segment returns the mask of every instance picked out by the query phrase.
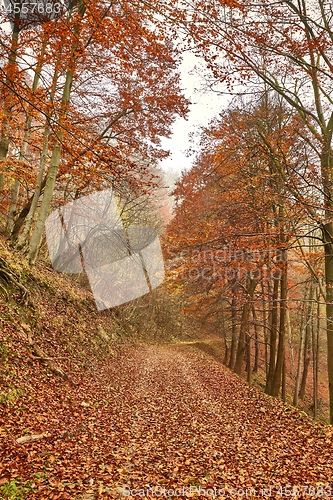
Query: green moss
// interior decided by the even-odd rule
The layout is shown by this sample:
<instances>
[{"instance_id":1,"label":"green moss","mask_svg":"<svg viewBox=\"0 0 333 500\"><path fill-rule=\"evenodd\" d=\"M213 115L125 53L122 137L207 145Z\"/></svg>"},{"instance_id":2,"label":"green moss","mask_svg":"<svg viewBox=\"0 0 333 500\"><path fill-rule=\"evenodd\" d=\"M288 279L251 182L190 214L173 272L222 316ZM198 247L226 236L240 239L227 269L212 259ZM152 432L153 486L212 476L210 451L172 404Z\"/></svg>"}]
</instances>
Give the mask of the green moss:
<instances>
[{"instance_id":1,"label":"green moss","mask_svg":"<svg viewBox=\"0 0 333 500\"><path fill-rule=\"evenodd\" d=\"M6 406L9 406L15 402L24 394L24 390L20 388L10 387L5 391L4 390L0 392L0 404L2 404Z\"/></svg>"}]
</instances>

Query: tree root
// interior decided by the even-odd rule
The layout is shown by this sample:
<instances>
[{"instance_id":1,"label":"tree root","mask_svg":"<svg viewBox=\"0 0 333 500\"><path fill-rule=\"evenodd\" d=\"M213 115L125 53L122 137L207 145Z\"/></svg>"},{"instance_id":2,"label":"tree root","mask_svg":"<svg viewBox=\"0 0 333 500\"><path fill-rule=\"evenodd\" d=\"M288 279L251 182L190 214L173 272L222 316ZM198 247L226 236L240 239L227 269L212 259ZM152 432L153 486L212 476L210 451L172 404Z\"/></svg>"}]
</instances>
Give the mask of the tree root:
<instances>
[{"instance_id":1,"label":"tree root","mask_svg":"<svg viewBox=\"0 0 333 500\"><path fill-rule=\"evenodd\" d=\"M62 358L55 358L51 357L46 354L34 343L29 334L28 339L28 345L32 348L33 354L37 357L33 358L45 364L49 368L51 372L60 377L64 380L68 381L71 385L75 386L77 385L70 378L62 369L58 367L54 361L54 359L64 359Z\"/></svg>"},{"instance_id":2,"label":"tree root","mask_svg":"<svg viewBox=\"0 0 333 500\"><path fill-rule=\"evenodd\" d=\"M29 291L25 286L20 283L18 278L17 278L9 269L3 266L6 266L3 260L1 258L0 265L0 276L3 280L3 281L12 283L13 285L21 291L22 296L26 304L29 296ZM8 293L6 293L7 297L7 301L8 299Z\"/></svg>"},{"instance_id":3,"label":"tree root","mask_svg":"<svg viewBox=\"0 0 333 500\"><path fill-rule=\"evenodd\" d=\"M41 362L45 363L52 372L65 380L69 380L69 379L68 375L61 370L50 357L45 354L39 347L34 344L31 344L34 353Z\"/></svg>"},{"instance_id":4,"label":"tree root","mask_svg":"<svg viewBox=\"0 0 333 500\"><path fill-rule=\"evenodd\" d=\"M4 287L0 284L0 292L1 292L6 296L6 300L8 303L9 299L9 294L6 288Z\"/></svg>"}]
</instances>

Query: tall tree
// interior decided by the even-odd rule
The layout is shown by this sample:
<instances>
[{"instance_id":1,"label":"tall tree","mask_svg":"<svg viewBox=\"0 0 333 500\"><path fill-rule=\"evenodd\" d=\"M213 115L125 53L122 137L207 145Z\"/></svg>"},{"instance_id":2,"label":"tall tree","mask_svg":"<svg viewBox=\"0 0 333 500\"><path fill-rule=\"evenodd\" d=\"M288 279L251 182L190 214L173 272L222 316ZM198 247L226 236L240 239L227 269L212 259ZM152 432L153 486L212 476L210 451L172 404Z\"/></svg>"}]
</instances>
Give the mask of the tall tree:
<instances>
[{"instance_id":1,"label":"tall tree","mask_svg":"<svg viewBox=\"0 0 333 500\"><path fill-rule=\"evenodd\" d=\"M329 386L331 423L333 423L333 227L332 219L333 201L332 185L333 165L332 135L333 131L333 102L331 92L333 81L332 47L333 35L333 20L331 3L321 0L278 0L274 2L263 0L257 2L212 0L208 5L205 1L192 4L185 0L182 4L182 9L175 13L182 20L191 40L188 44L206 60L211 70L217 88L221 87L221 82L227 82L229 89L239 84L264 82L266 86L275 90L299 115L311 136L310 144L320 161L322 207L314 214L322 231L325 256L328 372Z\"/></svg>"},{"instance_id":2,"label":"tall tree","mask_svg":"<svg viewBox=\"0 0 333 500\"><path fill-rule=\"evenodd\" d=\"M32 127L34 131L26 148L28 160L39 172L34 193L28 193L28 199L14 224L14 240L18 238L24 219L28 214L28 221L19 240L20 247L25 243L40 193L43 197L30 241L29 261L35 262L54 191L72 188L71 196L75 197L92 189L100 189L108 185L121 190L124 184L133 187L141 185L142 191L152 185L154 178L145 161L139 162L132 160L139 154L150 163L168 154L161 147L160 137L170 134L170 127L177 115L186 116L188 103L182 94L177 66L179 61L170 41L170 34L156 16L154 6L149 8L140 1L118 2L106 2L98 0L87 2L80 0L62 17L31 29L31 33L47 32L48 37L34 37L26 49L25 56L31 50L29 57L33 60L30 69L39 81L23 95L21 89L14 94L27 103L26 113L33 111ZM15 76L9 82L12 89L19 85ZM8 157L3 169L8 171ZM13 133L9 138L9 143L14 141ZM37 134L43 127L44 133Z\"/></svg>"},{"instance_id":3,"label":"tall tree","mask_svg":"<svg viewBox=\"0 0 333 500\"><path fill-rule=\"evenodd\" d=\"M225 302L224 311L232 333L229 366L241 374L245 352L247 359L248 379L250 374L251 352L251 324L250 311L268 300L270 313L267 321L265 308L258 313L265 327L264 341L269 345L269 360L267 374L266 392L275 396L279 394L283 379L286 351L288 298L287 249L297 241L303 225L309 215L305 207L305 199L312 208L316 203L316 199L308 188L314 175L310 168L311 160L307 155L306 142L302 136L305 132L302 121L273 95L264 92L262 96L247 103L239 100L223 113L203 132L201 144L202 148L194 168L183 176L175 189L176 203L175 217L169 227L169 237L172 277L177 276L175 286L183 282L188 294L188 309L215 325L214 319L221 306L221 296ZM311 171L304 173L304 161ZM259 281L264 292L257 291ZM258 341L255 355L258 360ZM270 336L268 341L266 328Z\"/></svg>"}]
</instances>

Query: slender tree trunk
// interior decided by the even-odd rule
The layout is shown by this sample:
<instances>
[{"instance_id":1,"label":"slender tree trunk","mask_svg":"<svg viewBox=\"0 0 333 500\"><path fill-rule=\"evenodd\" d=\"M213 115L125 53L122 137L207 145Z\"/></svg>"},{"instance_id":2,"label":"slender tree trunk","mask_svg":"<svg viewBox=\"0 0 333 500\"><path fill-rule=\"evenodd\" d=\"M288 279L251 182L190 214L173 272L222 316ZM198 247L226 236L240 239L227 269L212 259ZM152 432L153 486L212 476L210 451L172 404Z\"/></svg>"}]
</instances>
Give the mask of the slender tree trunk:
<instances>
[{"instance_id":1,"label":"slender tree trunk","mask_svg":"<svg viewBox=\"0 0 333 500\"><path fill-rule=\"evenodd\" d=\"M332 183L333 161L333 154L331 146L333 127L333 112L323 137L323 143L321 155L321 173L323 184L326 210L325 217L328 222L322 226L325 256L325 271L326 293L326 314L327 322L326 326L327 340L327 359L328 375L329 393L330 415L330 424L333 424L333 234L332 211L333 207L332 198Z\"/></svg>"},{"instance_id":2,"label":"slender tree trunk","mask_svg":"<svg viewBox=\"0 0 333 500\"><path fill-rule=\"evenodd\" d=\"M6 227L5 232L6 236L10 236L14 224L14 220L16 212L17 206L17 202L19 197L20 189L21 185L19 179L15 179L14 184L12 190L11 200L9 209L7 217Z\"/></svg>"},{"instance_id":3,"label":"slender tree trunk","mask_svg":"<svg viewBox=\"0 0 333 500\"><path fill-rule=\"evenodd\" d=\"M6 230L6 235L9 237L11 234L14 224L17 208L17 204L19 196L21 186L20 179L16 178L14 184L12 191L11 201L7 217ZM28 143L30 138L31 132L32 117L31 114L27 117L26 124L26 130L24 136L23 144L20 151L20 160L25 160L28 147ZM32 90L36 92L38 81L35 76Z\"/></svg>"},{"instance_id":4,"label":"slender tree trunk","mask_svg":"<svg viewBox=\"0 0 333 500\"><path fill-rule=\"evenodd\" d=\"M267 315L266 311L265 292L265 288L263 282L262 284L262 314L263 322L264 340L264 344L265 350L264 348L265 354L265 374L267 380L268 368L268 348L269 340L267 326Z\"/></svg>"},{"instance_id":5,"label":"slender tree trunk","mask_svg":"<svg viewBox=\"0 0 333 500\"><path fill-rule=\"evenodd\" d=\"M285 355L283 360L282 375L282 401L285 402L286 402L286 364Z\"/></svg>"},{"instance_id":6,"label":"slender tree trunk","mask_svg":"<svg viewBox=\"0 0 333 500\"><path fill-rule=\"evenodd\" d=\"M16 218L12 232L12 239L14 243L18 239L18 234L23 224L31 209L31 206L34 199L34 195L32 195L26 203L22 209L18 217ZM42 180L40 192L41 194L46 184L46 177ZM38 204L38 200L37 198L37 202ZM23 247L24 245L21 246Z\"/></svg>"},{"instance_id":7,"label":"slender tree trunk","mask_svg":"<svg viewBox=\"0 0 333 500\"><path fill-rule=\"evenodd\" d=\"M307 308L307 315L306 319L307 321L305 333L304 347L304 351L303 370L301 381L299 394L299 398L303 400L305 396L306 386L307 377L311 358L311 329L313 326L313 309L314 289L314 285L312 281L310 285L310 290L309 299L310 301Z\"/></svg>"},{"instance_id":8,"label":"slender tree trunk","mask_svg":"<svg viewBox=\"0 0 333 500\"><path fill-rule=\"evenodd\" d=\"M85 4L84 0L78 0L78 6L79 18L78 23L74 31L76 36L76 41L72 47L69 65L66 75L62 97L62 103L58 127L57 139L54 145L49 168L47 175L46 183L43 197L40 209L32 235L29 248L29 262L32 266L35 262L41 245L46 219L50 209L60 161L62 149L62 144L64 136L63 126L67 117L69 105L75 65L77 54L77 50L79 46L80 30L80 21L83 17L85 12Z\"/></svg>"},{"instance_id":9,"label":"slender tree trunk","mask_svg":"<svg viewBox=\"0 0 333 500\"><path fill-rule=\"evenodd\" d=\"M325 268L326 292L326 306L327 328L327 360L328 374L329 390L330 412L330 424L333 424L333 243L332 245L333 237L333 227L332 223L328 223L324 226Z\"/></svg>"},{"instance_id":10,"label":"slender tree trunk","mask_svg":"<svg viewBox=\"0 0 333 500\"><path fill-rule=\"evenodd\" d=\"M271 394L274 373L275 369L276 357L276 345L277 335L278 313L278 302L279 284L279 280L275 278L273 285L272 302L270 316L271 316L270 333L270 341L269 362L268 371L265 390L266 394Z\"/></svg>"},{"instance_id":11,"label":"slender tree trunk","mask_svg":"<svg viewBox=\"0 0 333 500\"><path fill-rule=\"evenodd\" d=\"M255 356L253 369L253 373L258 373L259 363L260 348L259 343L259 334L258 329L257 318L255 308L253 303L252 306L252 313L254 326L255 340Z\"/></svg>"},{"instance_id":12,"label":"slender tree trunk","mask_svg":"<svg viewBox=\"0 0 333 500\"><path fill-rule=\"evenodd\" d=\"M11 45L8 61L8 68L6 74L6 84L4 101L3 112L3 118L1 130L0 149L0 170L2 170L1 162L5 162L7 157L10 140L11 119L12 107L10 102L13 95L12 86L13 82L11 73L16 65L19 34L20 18L20 13L15 13L14 26L12 34ZM15 181L11 199L10 210L14 211L14 203L16 207L16 200L18 195L19 189L17 185L17 181ZM5 180L5 174L3 171L0 175L0 193L2 192ZM7 234L10 226L7 219L6 235Z\"/></svg>"},{"instance_id":13,"label":"slender tree trunk","mask_svg":"<svg viewBox=\"0 0 333 500\"><path fill-rule=\"evenodd\" d=\"M13 188L11 202L9 210L7 220L6 233L9 237L14 227L16 211L17 211L17 204L20 188L20 183L19 179L16 179ZM26 160L27 153L31 135L32 121L32 110L30 109L28 114L26 118L26 124L23 142L20 152L19 160ZM47 44L47 40L44 40L38 59L31 90L33 94L37 91L43 65L44 58Z\"/></svg>"},{"instance_id":14,"label":"slender tree trunk","mask_svg":"<svg viewBox=\"0 0 333 500\"><path fill-rule=\"evenodd\" d=\"M231 316L232 336L230 353L229 368L234 371L235 362L236 358L237 336L237 332L236 317L237 319L236 302L234 295L232 298L231 307Z\"/></svg>"},{"instance_id":15,"label":"slender tree trunk","mask_svg":"<svg viewBox=\"0 0 333 500\"><path fill-rule=\"evenodd\" d=\"M221 321L222 333L224 341L224 346L225 350L223 364L227 366L228 362L229 352L229 348L227 338L226 326L225 317L225 309L224 300L222 297L221 308Z\"/></svg>"},{"instance_id":16,"label":"slender tree trunk","mask_svg":"<svg viewBox=\"0 0 333 500\"><path fill-rule=\"evenodd\" d=\"M292 334L290 318L289 308L287 308L286 313L286 318L288 337L289 350L290 368L290 374L293 378L294 374L294 361L295 363L294 356L294 350L292 338Z\"/></svg>"},{"instance_id":17,"label":"slender tree trunk","mask_svg":"<svg viewBox=\"0 0 333 500\"><path fill-rule=\"evenodd\" d=\"M313 366L313 417L316 418L318 410L318 380L319 358L319 343L320 321L320 295L317 290L317 319L316 323L312 322L312 344Z\"/></svg>"},{"instance_id":18,"label":"slender tree trunk","mask_svg":"<svg viewBox=\"0 0 333 500\"><path fill-rule=\"evenodd\" d=\"M46 183L43 198L37 219L31 239L29 251L29 260L30 266L34 264L36 260L42 240L43 233L46 219L48 215L51 205L58 169L61 156L61 144L57 142L54 146L50 166L48 171Z\"/></svg>"},{"instance_id":19,"label":"slender tree trunk","mask_svg":"<svg viewBox=\"0 0 333 500\"><path fill-rule=\"evenodd\" d=\"M241 374L245 351L246 343L246 336L249 325L249 321L250 305L247 301L243 306L241 320L240 328L237 346L237 350L234 370L237 374Z\"/></svg>"},{"instance_id":20,"label":"slender tree trunk","mask_svg":"<svg viewBox=\"0 0 333 500\"><path fill-rule=\"evenodd\" d=\"M247 381L250 386L251 383L251 377L252 373L251 362L251 336L249 330L249 328L246 337L246 352L247 368L246 366L247 372Z\"/></svg>"},{"instance_id":21,"label":"slender tree trunk","mask_svg":"<svg viewBox=\"0 0 333 500\"><path fill-rule=\"evenodd\" d=\"M5 160L7 156L10 139L11 106L10 102L13 95L12 86L12 71L16 65L19 34L19 28L20 22L19 14L15 14L14 26L12 35L10 52L8 59L8 66L6 74L6 83L3 113L3 118L1 130L0 149L0 162ZM3 185L4 180L4 176L2 176L1 184Z\"/></svg>"},{"instance_id":22,"label":"slender tree trunk","mask_svg":"<svg viewBox=\"0 0 333 500\"><path fill-rule=\"evenodd\" d=\"M303 400L305 395L306 383L310 359L309 354L309 342L310 330L312 322L311 313L311 302L307 303L305 321L306 322L305 327L304 339L303 354L303 368L299 390L298 397ZM313 289L312 281L310 284L309 301L311 300Z\"/></svg>"},{"instance_id":23,"label":"slender tree trunk","mask_svg":"<svg viewBox=\"0 0 333 500\"><path fill-rule=\"evenodd\" d=\"M241 320L240 331L238 340L236 358L234 370L237 374L241 374L242 368L242 363L244 358L246 343L246 335L248 334L249 324L249 317L251 309L252 297L258 281L257 279L250 279L249 283L247 288L248 298L243 307Z\"/></svg>"},{"instance_id":24,"label":"slender tree trunk","mask_svg":"<svg viewBox=\"0 0 333 500\"><path fill-rule=\"evenodd\" d=\"M282 374L283 366L285 358L285 348L286 326L287 295L288 290L287 277L287 271L288 267L287 260L287 253L285 249L282 252L282 275L281 279L280 308L280 315L279 336L277 356L276 365L272 383L271 396L277 397L279 393L282 379Z\"/></svg>"},{"instance_id":25,"label":"slender tree trunk","mask_svg":"<svg viewBox=\"0 0 333 500\"><path fill-rule=\"evenodd\" d=\"M313 318L307 317L307 325L305 331L304 341L303 358L303 368L299 392L299 398L303 400L305 396L307 378L310 361L310 353L309 349L310 345L310 334L312 319Z\"/></svg>"},{"instance_id":26,"label":"slender tree trunk","mask_svg":"<svg viewBox=\"0 0 333 500\"><path fill-rule=\"evenodd\" d=\"M307 353L303 366L303 372L301 381L299 394L299 398L303 400L305 396L306 386L306 384L308 372L310 361L310 356L309 358ZM304 354L306 353L307 347L304 350Z\"/></svg>"},{"instance_id":27,"label":"slender tree trunk","mask_svg":"<svg viewBox=\"0 0 333 500\"><path fill-rule=\"evenodd\" d=\"M42 192L45 187L47 178L43 179L48 155L48 151L50 131L50 122L51 116L49 115L46 120L44 129L42 153L41 154L39 168L34 195L23 208L15 222L12 234L12 240L14 243L17 241L16 245L18 249L23 248L28 239L34 215L36 211L39 199ZM54 99L60 72L61 60L61 56L58 60L53 76L52 80L50 96L50 103L52 104ZM24 228L21 235L19 237L19 233L24 223ZM42 63L41 61L38 74L40 74Z\"/></svg>"},{"instance_id":28,"label":"slender tree trunk","mask_svg":"<svg viewBox=\"0 0 333 500\"><path fill-rule=\"evenodd\" d=\"M47 124L44 131L44 135L43 146L38 175L35 189L34 194L30 203L28 210L22 211L20 215L15 222L14 228L12 234L12 241L18 240L16 245L18 249L23 248L27 241L34 216L42 190L46 183L46 178L43 184L43 180L45 169L48 150L48 140L50 132L50 128L48 124ZM19 237L19 232L23 224L24 222L24 227L22 232Z\"/></svg>"},{"instance_id":29,"label":"slender tree trunk","mask_svg":"<svg viewBox=\"0 0 333 500\"><path fill-rule=\"evenodd\" d=\"M300 385L302 366L304 343L305 332L307 327L307 322L305 317L304 319L304 323L302 320L300 331L300 337L299 350L298 361L297 372L296 376L294 392L293 405L297 407L298 401L299 389ZM306 294L305 297L307 296Z\"/></svg>"}]
</instances>

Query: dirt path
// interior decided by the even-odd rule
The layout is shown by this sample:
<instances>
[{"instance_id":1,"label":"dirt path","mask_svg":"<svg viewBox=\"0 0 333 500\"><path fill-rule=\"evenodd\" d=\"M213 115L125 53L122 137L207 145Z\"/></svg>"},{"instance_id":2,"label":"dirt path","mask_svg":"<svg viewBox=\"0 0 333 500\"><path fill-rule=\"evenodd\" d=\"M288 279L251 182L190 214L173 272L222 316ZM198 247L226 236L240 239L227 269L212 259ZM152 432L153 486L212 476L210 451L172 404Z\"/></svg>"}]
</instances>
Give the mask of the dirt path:
<instances>
[{"instance_id":1,"label":"dirt path","mask_svg":"<svg viewBox=\"0 0 333 500\"><path fill-rule=\"evenodd\" d=\"M9 433L20 418L22 428L29 428L31 432L50 432L47 439L19 446L6 439L4 452L0 456L3 473L7 478L14 473L24 479L35 478L24 498L66 499L121 498L132 493L128 498L156 497L169 498L264 498L283 498L291 496L290 486L295 488L294 498L333 498L333 452L331 428L316 427L298 411L284 407L281 403L248 387L220 364L189 346L175 346L131 347L114 356L112 364L97 366L78 388L61 385L52 388L39 404L36 400L37 390L25 406L25 411L15 408L7 412L5 430Z\"/></svg>"}]
</instances>

